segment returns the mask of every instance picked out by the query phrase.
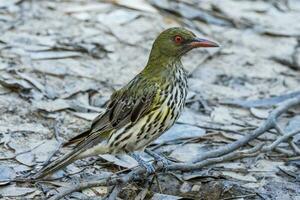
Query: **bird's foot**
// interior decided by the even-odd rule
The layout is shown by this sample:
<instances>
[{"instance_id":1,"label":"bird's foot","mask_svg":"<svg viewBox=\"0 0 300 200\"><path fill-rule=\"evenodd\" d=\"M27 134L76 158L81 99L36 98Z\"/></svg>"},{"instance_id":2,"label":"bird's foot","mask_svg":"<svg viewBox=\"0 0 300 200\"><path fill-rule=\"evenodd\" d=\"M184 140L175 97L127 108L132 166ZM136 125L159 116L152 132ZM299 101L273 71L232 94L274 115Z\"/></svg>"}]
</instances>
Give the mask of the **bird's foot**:
<instances>
[{"instance_id":1,"label":"bird's foot","mask_svg":"<svg viewBox=\"0 0 300 200\"><path fill-rule=\"evenodd\" d=\"M144 163L138 163L145 168L147 172L147 174L150 174L148 175L153 174L155 173L155 168L153 164L145 161L142 162Z\"/></svg>"},{"instance_id":2,"label":"bird's foot","mask_svg":"<svg viewBox=\"0 0 300 200\"><path fill-rule=\"evenodd\" d=\"M155 168L152 163L147 162L143 160L140 156L134 153L130 155L137 161L139 165L145 168L147 172L147 174L151 174L155 173Z\"/></svg>"},{"instance_id":3,"label":"bird's foot","mask_svg":"<svg viewBox=\"0 0 300 200\"><path fill-rule=\"evenodd\" d=\"M166 172L168 168L168 167L171 163L168 159L163 156L162 156L155 152L151 150L147 149L145 149L145 152L154 158L156 162L161 162L163 166L163 168Z\"/></svg>"}]
</instances>

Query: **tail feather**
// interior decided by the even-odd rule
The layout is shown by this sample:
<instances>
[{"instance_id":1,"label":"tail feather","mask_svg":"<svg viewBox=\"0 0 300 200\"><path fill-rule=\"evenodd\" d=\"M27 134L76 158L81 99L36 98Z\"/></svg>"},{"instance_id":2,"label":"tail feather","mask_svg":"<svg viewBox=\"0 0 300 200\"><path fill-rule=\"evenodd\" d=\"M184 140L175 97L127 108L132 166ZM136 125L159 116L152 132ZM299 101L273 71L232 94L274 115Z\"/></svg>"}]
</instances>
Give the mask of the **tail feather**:
<instances>
[{"instance_id":1,"label":"tail feather","mask_svg":"<svg viewBox=\"0 0 300 200\"><path fill-rule=\"evenodd\" d=\"M74 151L72 151L63 156L58 158L43 168L35 174L34 175L32 178L35 179L40 179L46 177L46 176L51 174L68 165L74 161L78 159L77 158L81 152L80 151L76 152Z\"/></svg>"},{"instance_id":2,"label":"tail feather","mask_svg":"<svg viewBox=\"0 0 300 200\"><path fill-rule=\"evenodd\" d=\"M79 149L75 147L72 151L63 156L58 158L44 167L39 171L35 174L34 173L33 179L40 179L47 176L70 164L74 161L78 159L79 155L85 150L83 149ZM85 135L86 137L89 133L90 135L90 130L88 130L83 132L77 136L73 138L63 145L63 147L73 144L81 142L84 138Z\"/></svg>"},{"instance_id":3,"label":"tail feather","mask_svg":"<svg viewBox=\"0 0 300 200\"><path fill-rule=\"evenodd\" d=\"M63 148L64 147L77 143L81 142L83 139L88 137L91 132L91 130L89 129L85 131L74 137L70 139L65 143L63 144Z\"/></svg>"},{"instance_id":4,"label":"tail feather","mask_svg":"<svg viewBox=\"0 0 300 200\"><path fill-rule=\"evenodd\" d=\"M91 140L85 141L78 145L70 152L63 156L58 158L49 164L44 167L39 171L31 178L36 179L40 179L47 176L68 165L76 160L84 158L89 156L93 156L101 154L104 154L108 152L107 150L108 150L107 146L100 143L99 144L100 137L99 137L94 140ZM90 139L92 139L98 135L95 134L93 138ZM95 141L96 145L93 145Z\"/></svg>"},{"instance_id":5,"label":"tail feather","mask_svg":"<svg viewBox=\"0 0 300 200\"><path fill-rule=\"evenodd\" d=\"M68 142L63 146L65 146L76 143L76 145L72 151L63 156L58 158L49 164L44 167L39 171L31 178L35 179L40 179L45 177L68 165L78 159L84 158L84 157L107 153L107 147L100 144L102 140L108 136L110 132L111 131L99 132L92 132L89 130L86 131L73 138Z\"/></svg>"}]
</instances>

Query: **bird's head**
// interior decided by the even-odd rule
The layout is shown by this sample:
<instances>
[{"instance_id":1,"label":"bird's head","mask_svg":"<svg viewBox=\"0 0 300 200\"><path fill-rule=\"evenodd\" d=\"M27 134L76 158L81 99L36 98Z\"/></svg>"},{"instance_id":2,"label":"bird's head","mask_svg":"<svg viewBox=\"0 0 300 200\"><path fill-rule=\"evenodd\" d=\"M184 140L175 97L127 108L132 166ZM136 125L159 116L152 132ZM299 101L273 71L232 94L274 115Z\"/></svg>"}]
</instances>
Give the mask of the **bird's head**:
<instances>
[{"instance_id":1,"label":"bird's head","mask_svg":"<svg viewBox=\"0 0 300 200\"><path fill-rule=\"evenodd\" d=\"M184 28L178 27L173 27L175 28L170 28L162 32L156 39L153 45L152 51L154 51L151 53L158 54L163 54L170 57L179 57L183 55L189 51L195 48L204 47L216 47L220 46L217 43L204 39L199 38L192 32Z\"/></svg>"}]
</instances>

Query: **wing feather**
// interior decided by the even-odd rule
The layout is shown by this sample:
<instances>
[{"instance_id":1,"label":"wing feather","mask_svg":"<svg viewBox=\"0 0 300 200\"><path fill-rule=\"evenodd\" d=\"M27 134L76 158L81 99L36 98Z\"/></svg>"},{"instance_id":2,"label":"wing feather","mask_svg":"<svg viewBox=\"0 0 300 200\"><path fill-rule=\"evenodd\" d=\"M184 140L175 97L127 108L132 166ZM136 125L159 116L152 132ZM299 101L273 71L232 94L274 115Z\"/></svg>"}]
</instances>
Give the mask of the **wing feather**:
<instances>
[{"instance_id":1,"label":"wing feather","mask_svg":"<svg viewBox=\"0 0 300 200\"><path fill-rule=\"evenodd\" d=\"M112 130L120 128L125 125L129 123L134 123L143 116L146 112L150 110L156 94L158 89L157 85L153 84L140 92L135 94L131 87L124 88L120 90L115 92L111 97L110 101L105 112L97 117L96 117L91 126L90 130L86 131L81 134L76 136L67 142L66 145L72 144L81 141L78 143L78 147L90 143L91 140L93 144L98 144L104 138L109 137L106 135L102 135L100 134L112 132Z\"/></svg>"}]
</instances>

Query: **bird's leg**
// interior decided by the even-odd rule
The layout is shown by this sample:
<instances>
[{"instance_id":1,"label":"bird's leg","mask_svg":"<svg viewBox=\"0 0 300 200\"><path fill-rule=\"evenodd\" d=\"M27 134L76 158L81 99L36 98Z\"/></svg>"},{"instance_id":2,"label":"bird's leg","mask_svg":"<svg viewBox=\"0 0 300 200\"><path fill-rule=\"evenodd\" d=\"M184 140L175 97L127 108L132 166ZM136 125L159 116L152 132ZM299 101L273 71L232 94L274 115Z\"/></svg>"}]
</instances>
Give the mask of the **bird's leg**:
<instances>
[{"instance_id":1,"label":"bird's leg","mask_svg":"<svg viewBox=\"0 0 300 200\"><path fill-rule=\"evenodd\" d=\"M146 169L148 174L153 174L155 172L155 168L154 168L153 164L150 163L145 161L141 158L141 156L134 152L130 154L138 163L138 164Z\"/></svg>"},{"instance_id":2,"label":"bird's leg","mask_svg":"<svg viewBox=\"0 0 300 200\"><path fill-rule=\"evenodd\" d=\"M151 150L147 149L145 149L145 152L155 159L157 163L158 162L162 162L163 166L163 167L166 171L168 167L171 163L168 159L163 156L162 156L155 152Z\"/></svg>"}]
</instances>

